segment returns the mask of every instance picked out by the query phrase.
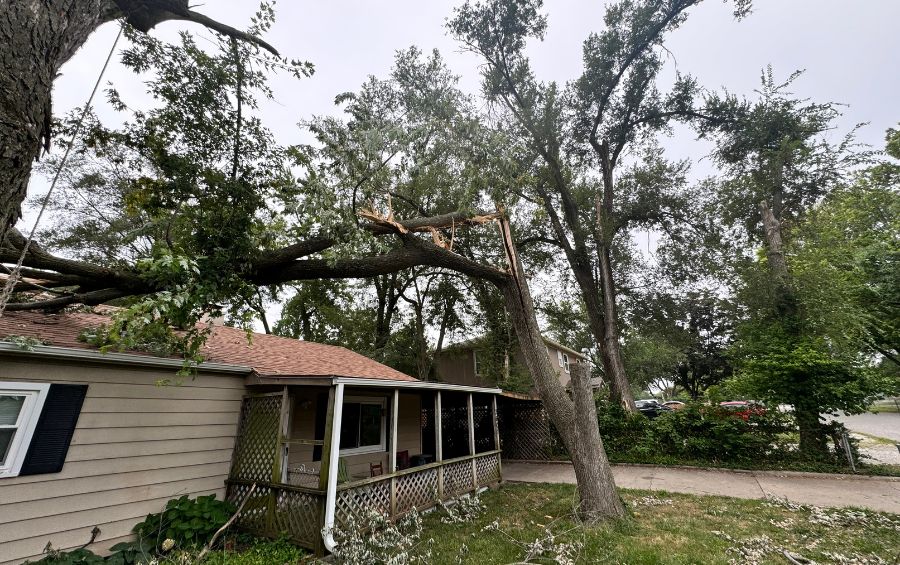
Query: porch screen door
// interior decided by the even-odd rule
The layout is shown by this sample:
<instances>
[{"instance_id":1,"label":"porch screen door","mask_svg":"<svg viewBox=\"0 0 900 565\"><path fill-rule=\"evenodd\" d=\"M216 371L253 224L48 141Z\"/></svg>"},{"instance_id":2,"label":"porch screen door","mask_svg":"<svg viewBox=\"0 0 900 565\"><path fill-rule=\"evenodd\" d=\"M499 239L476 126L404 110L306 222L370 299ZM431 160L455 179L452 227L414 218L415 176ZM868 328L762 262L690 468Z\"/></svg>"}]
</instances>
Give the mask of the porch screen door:
<instances>
[{"instance_id":1,"label":"porch screen door","mask_svg":"<svg viewBox=\"0 0 900 565\"><path fill-rule=\"evenodd\" d=\"M283 423L283 408L285 404L285 392L258 394L244 397L239 422L230 475L230 479L267 482L280 482L282 473L281 440L281 430Z\"/></svg>"}]
</instances>

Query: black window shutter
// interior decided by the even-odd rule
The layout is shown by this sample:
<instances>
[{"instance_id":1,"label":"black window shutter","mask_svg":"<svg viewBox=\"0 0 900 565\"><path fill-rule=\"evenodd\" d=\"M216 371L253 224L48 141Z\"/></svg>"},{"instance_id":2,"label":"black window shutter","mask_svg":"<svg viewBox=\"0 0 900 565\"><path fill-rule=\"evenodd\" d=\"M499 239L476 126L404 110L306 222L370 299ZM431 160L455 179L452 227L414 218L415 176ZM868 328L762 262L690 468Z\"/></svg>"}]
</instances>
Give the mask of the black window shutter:
<instances>
[{"instance_id":1,"label":"black window shutter","mask_svg":"<svg viewBox=\"0 0 900 565\"><path fill-rule=\"evenodd\" d=\"M88 387L87 385L51 384L50 388L19 475L54 473L62 470L65 459L77 422Z\"/></svg>"},{"instance_id":2,"label":"black window shutter","mask_svg":"<svg viewBox=\"0 0 900 565\"><path fill-rule=\"evenodd\" d=\"M326 424L326 418L328 406L328 393L321 393L317 395L316 404L314 439L320 441L324 440ZM313 447L313 461L321 461L322 457L322 445L317 445Z\"/></svg>"}]
</instances>

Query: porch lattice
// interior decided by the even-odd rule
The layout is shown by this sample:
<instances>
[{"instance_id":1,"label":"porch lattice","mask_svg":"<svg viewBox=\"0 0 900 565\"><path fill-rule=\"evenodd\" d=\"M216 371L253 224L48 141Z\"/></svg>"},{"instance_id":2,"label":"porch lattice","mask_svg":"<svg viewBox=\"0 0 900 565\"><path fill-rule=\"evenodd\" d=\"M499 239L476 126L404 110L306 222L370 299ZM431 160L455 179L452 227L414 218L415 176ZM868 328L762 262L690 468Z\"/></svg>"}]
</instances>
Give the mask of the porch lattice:
<instances>
[{"instance_id":1,"label":"porch lattice","mask_svg":"<svg viewBox=\"0 0 900 565\"><path fill-rule=\"evenodd\" d=\"M322 530L325 518L326 490L322 489L323 479L316 483L317 473L301 465L282 471L282 447L295 443L309 445L309 441L289 438L287 390L279 394L263 394L246 397L242 406L237 438L227 492L227 499L237 505L249 496L237 523L242 528L258 534L273 537L285 535L300 545L322 552ZM501 461L497 431L493 424L494 406L473 402L470 396L471 417L467 407L456 404L441 410L446 430L465 431L469 445L463 444L457 433L451 435L451 452L465 450L466 454L454 457L444 453L443 460L379 476L337 485L335 501L335 523L338 528L345 527L352 517L364 523L369 511L382 512L394 520L415 508L424 510L445 499L498 483L501 478ZM436 417L434 410L422 410L423 452L430 430L434 446L435 425L442 420ZM284 477L293 484L283 484ZM255 483L253 495L248 494Z\"/></svg>"},{"instance_id":2,"label":"porch lattice","mask_svg":"<svg viewBox=\"0 0 900 565\"><path fill-rule=\"evenodd\" d=\"M243 401L230 478L257 481L272 481L273 472L279 439L280 422L283 398L281 394L246 397Z\"/></svg>"},{"instance_id":3,"label":"porch lattice","mask_svg":"<svg viewBox=\"0 0 900 565\"><path fill-rule=\"evenodd\" d=\"M554 460L564 458L565 452L558 435L540 401L511 399L505 398L501 404L500 419L501 439L503 458L511 460Z\"/></svg>"}]
</instances>

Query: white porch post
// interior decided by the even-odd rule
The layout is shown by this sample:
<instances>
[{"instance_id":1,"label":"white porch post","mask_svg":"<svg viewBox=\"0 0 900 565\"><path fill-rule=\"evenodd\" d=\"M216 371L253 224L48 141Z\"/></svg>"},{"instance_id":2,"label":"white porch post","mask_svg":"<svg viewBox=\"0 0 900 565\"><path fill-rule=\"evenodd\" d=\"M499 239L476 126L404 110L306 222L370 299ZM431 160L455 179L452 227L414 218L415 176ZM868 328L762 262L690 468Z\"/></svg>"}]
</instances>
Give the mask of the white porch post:
<instances>
[{"instance_id":1,"label":"white porch post","mask_svg":"<svg viewBox=\"0 0 900 565\"><path fill-rule=\"evenodd\" d=\"M492 419L494 438L494 450L501 450L500 441L499 421L497 403L497 399L496 395L492 395Z\"/></svg>"},{"instance_id":2,"label":"white porch post","mask_svg":"<svg viewBox=\"0 0 900 565\"><path fill-rule=\"evenodd\" d=\"M492 402L492 418L494 437L494 450L501 450L499 423L499 417L497 403L497 394L491 394ZM497 458L498 477L502 482L502 453L499 453L494 456Z\"/></svg>"},{"instance_id":3,"label":"white porch post","mask_svg":"<svg viewBox=\"0 0 900 565\"><path fill-rule=\"evenodd\" d=\"M441 391L437 389L435 396L435 461L439 462L443 460L442 453L442 421L441 398ZM437 470L438 476L438 497L443 500L443 466L438 466Z\"/></svg>"},{"instance_id":4,"label":"white porch post","mask_svg":"<svg viewBox=\"0 0 900 565\"><path fill-rule=\"evenodd\" d=\"M477 475L475 457L474 459L475 451L474 418L473 401L473 395L470 391L467 396L468 435L469 451L470 456L472 456L471 462L472 482L473 487L477 487Z\"/></svg>"},{"instance_id":5,"label":"white porch post","mask_svg":"<svg viewBox=\"0 0 900 565\"><path fill-rule=\"evenodd\" d=\"M393 392L391 419L391 432L390 445L391 447L389 464L390 472L393 473L397 471L397 446L398 424L399 394L399 389L394 389Z\"/></svg>"},{"instance_id":6,"label":"white porch post","mask_svg":"<svg viewBox=\"0 0 900 565\"><path fill-rule=\"evenodd\" d=\"M328 453L329 457L326 492L324 535L325 548L329 551L333 551L336 545L332 533L335 521L336 491L338 475L341 428L344 388L344 384L340 383L335 386L334 405L330 437L325 439L329 442L330 449Z\"/></svg>"},{"instance_id":7,"label":"white porch post","mask_svg":"<svg viewBox=\"0 0 900 565\"><path fill-rule=\"evenodd\" d=\"M391 432L390 447L389 468L392 475L397 472L397 447L399 400L399 389L394 388L393 393L391 416ZM397 488L396 477L392 476L390 480L390 516L396 515L397 501Z\"/></svg>"}]
</instances>

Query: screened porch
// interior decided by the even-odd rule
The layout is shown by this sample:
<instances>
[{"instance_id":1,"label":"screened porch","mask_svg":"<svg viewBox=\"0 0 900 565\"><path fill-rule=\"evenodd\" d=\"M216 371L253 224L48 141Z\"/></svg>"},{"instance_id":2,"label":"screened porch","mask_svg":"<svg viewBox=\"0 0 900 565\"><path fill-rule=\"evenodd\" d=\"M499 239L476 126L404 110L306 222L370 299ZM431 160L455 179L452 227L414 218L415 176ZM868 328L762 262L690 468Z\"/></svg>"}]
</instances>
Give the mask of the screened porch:
<instances>
[{"instance_id":1,"label":"screened porch","mask_svg":"<svg viewBox=\"0 0 900 565\"><path fill-rule=\"evenodd\" d=\"M323 528L342 527L352 515L362 520L370 508L396 518L413 509L423 510L442 500L500 482L501 471L496 390L425 382L396 382L371 379L336 378L306 385L265 383L244 399L228 486L228 499L237 506L256 485L239 518L240 527L268 536L286 535L299 544L323 553L333 546L329 535L322 535Z\"/></svg>"}]
</instances>

